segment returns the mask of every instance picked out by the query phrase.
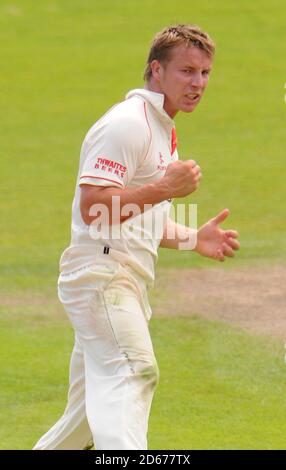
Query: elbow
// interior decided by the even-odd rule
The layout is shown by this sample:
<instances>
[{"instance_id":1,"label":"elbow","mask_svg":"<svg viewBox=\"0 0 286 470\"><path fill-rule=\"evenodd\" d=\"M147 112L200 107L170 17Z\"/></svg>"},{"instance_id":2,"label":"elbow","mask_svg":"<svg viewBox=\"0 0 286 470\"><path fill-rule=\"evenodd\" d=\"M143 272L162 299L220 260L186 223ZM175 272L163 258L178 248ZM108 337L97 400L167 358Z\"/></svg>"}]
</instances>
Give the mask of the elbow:
<instances>
[{"instance_id":1,"label":"elbow","mask_svg":"<svg viewBox=\"0 0 286 470\"><path fill-rule=\"evenodd\" d=\"M90 225L92 221L92 217L89 216L87 211L83 210L81 210L81 216L83 221L86 225Z\"/></svg>"},{"instance_id":2,"label":"elbow","mask_svg":"<svg viewBox=\"0 0 286 470\"><path fill-rule=\"evenodd\" d=\"M93 219L90 215L90 208L86 203L85 205L81 199L80 204L80 213L83 221L86 225L90 225Z\"/></svg>"},{"instance_id":3,"label":"elbow","mask_svg":"<svg viewBox=\"0 0 286 470\"><path fill-rule=\"evenodd\" d=\"M117 196L121 194L121 189L120 191L116 188L94 187L87 185L81 185L80 206L80 211L81 217L84 223L89 226L93 223L104 226L107 226L121 224L131 217L130 213L123 215L121 209L121 201L113 204L113 195Z\"/></svg>"},{"instance_id":4,"label":"elbow","mask_svg":"<svg viewBox=\"0 0 286 470\"><path fill-rule=\"evenodd\" d=\"M109 210L107 205L100 204L94 204L90 206L85 204L81 201L80 207L80 211L83 222L87 225L90 226L93 222L103 226L112 225L114 222L112 217L112 213Z\"/></svg>"},{"instance_id":5,"label":"elbow","mask_svg":"<svg viewBox=\"0 0 286 470\"><path fill-rule=\"evenodd\" d=\"M112 205L111 207L104 201L99 199L96 203L90 204L83 198L81 198L80 203L80 213L83 221L86 225L90 226L94 222L100 224L104 226L121 224L130 218L130 214L126 215L121 215L121 209L113 211Z\"/></svg>"},{"instance_id":6,"label":"elbow","mask_svg":"<svg viewBox=\"0 0 286 470\"><path fill-rule=\"evenodd\" d=\"M131 217L124 216L120 216L118 220L118 218L113 218L112 213L108 214L107 216L105 212L104 214L100 211L95 215L90 215L90 209L82 208L80 208L81 216L84 223L89 226L94 222L100 224L104 225L102 226L120 225L130 218Z\"/></svg>"}]
</instances>

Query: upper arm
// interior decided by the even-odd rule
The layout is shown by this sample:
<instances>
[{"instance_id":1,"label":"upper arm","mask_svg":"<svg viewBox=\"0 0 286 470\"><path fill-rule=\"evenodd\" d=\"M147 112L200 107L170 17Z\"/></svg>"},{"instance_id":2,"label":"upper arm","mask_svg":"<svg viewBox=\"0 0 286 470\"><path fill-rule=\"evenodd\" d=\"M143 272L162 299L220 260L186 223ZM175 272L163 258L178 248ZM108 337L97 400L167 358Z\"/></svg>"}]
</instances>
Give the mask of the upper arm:
<instances>
[{"instance_id":1,"label":"upper arm","mask_svg":"<svg viewBox=\"0 0 286 470\"><path fill-rule=\"evenodd\" d=\"M102 191L104 191L105 187L99 186L90 185L86 184L82 184L81 186L80 184L80 198L81 206L88 206L90 201L94 201L92 202L94 203L101 201Z\"/></svg>"},{"instance_id":2,"label":"upper arm","mask_svg":"<svg viewBox=\"0 0 286 470\"><path fill-rule=\"evenodd\" d=\"M80 187L80 210L83 221L88 225L90 222L90 218L89 213L90 207L94 204L101 204L103 194L102 193L105 189L105 187L86 184L82 184Z\"/></svg>"},{"instance_id":3,"label":"upper arm","mask_svg":"<svg viewBox=\"0 0 286 470\"><path fill-rule=\"evenodd\" d=\"M95 125L94 130L88 136L86 140L82 157L81 168L79 179L79 185L87 185L110 187L124 188L130 183L143 159L146 153L149 141L148 130L143 120L137 116L132 117L116 115L105 122Z\"/></svg>"}]
</instances>

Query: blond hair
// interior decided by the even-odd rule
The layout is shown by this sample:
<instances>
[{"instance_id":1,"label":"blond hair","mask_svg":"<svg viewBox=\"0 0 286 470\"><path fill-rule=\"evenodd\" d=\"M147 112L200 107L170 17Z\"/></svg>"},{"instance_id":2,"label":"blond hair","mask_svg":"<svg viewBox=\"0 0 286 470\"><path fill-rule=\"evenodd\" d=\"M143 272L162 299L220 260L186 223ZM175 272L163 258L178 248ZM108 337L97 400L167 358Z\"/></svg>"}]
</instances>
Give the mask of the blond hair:
<instances>
[{"instance_id":1,"label":"blond hair","mask_svg":"<svg viewBox=\"0 0 286 470\"><path fill-rule=\"evenodd\" d=\"M207 53L211 58L215 52L215 45L213 41L206 32L202 31L200 27L196 25L178 24L179 25L170 26L165 28L156 34L152 42L144 74L144 80L147 81L151 78L152 72L150 64L155 59L162 63L166 63L170 58L172 48L184 43L188 46L194 46L199 48Z\"/></svg>"}]
</instances>

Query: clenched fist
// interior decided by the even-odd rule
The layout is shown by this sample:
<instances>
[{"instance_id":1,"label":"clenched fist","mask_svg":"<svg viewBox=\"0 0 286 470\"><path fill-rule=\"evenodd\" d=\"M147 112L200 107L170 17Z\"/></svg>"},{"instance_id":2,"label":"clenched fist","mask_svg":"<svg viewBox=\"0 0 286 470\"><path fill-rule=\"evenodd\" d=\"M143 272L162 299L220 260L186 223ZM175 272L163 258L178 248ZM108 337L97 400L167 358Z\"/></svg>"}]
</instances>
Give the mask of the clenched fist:
<instances>
[{"instance_id":1,"label":"clenched fist","mask_svg":"<svg viewBox=\"0 0 286 470\"><path fill-rule=\"evenodd\" d=\"M177 161L172 163L168 165L166 172L163 178L164 184L166 184L170 193L170 198L177 197L183 197L193 192L198 188L201 177L201 170L199 166L194 160L190 160L186 161Z\"/></svg>"}]
</instances>

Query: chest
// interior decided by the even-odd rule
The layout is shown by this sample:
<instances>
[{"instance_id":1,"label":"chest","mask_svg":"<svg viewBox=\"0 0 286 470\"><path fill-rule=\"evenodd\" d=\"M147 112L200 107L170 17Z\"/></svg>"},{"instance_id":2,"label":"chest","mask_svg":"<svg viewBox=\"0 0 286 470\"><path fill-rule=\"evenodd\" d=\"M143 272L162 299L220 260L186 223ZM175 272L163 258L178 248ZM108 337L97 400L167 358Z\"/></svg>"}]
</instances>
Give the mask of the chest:
<instances>
[{"instance_id":1,"label":"chest","mask_svg":"<svg viewBox=\"0 0 286 470\"><path fill-rule=\"evenodd\" d=\"M163 177L169 164L177 160L178 160L178 154L176 148L176 138L175 131L173 131L172 127L166 129L164 126L155 126L151 127L151 140L147 155L137 170L132 181L132 185L135 186L151 183Z\"/></svg>"}]
</instances>

